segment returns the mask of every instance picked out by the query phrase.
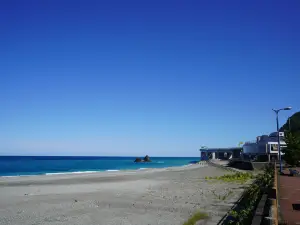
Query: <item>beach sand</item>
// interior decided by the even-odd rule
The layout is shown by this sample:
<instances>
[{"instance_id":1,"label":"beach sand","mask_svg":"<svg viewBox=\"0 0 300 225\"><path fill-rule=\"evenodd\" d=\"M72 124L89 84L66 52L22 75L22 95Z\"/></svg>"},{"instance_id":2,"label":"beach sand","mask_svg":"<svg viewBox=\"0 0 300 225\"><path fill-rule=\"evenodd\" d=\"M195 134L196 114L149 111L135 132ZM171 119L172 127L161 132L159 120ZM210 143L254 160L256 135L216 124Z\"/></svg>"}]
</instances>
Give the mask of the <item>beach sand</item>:
<instances>
[{"instance_id":1,"label":"beach sand","mask_svg":"<svg viewBox=\"0 0 300 225\"><path fill-rule=\"evenodd\" d=\"M7 225L182 225L195 211L207 212L211 217L207 224L216 224L224 216L241 194L242 190L237 184L219 183L205 180L204 176L219 176L230 172L211 166L191 165L193 166L161 169L152 169L136 171L87 173L83 174L51 175L20 177L0 177L0 225ZM219 192L222 197L231 190L232 192L226 199L222 200L215 194Z\"/></svg>"}]
</instances>

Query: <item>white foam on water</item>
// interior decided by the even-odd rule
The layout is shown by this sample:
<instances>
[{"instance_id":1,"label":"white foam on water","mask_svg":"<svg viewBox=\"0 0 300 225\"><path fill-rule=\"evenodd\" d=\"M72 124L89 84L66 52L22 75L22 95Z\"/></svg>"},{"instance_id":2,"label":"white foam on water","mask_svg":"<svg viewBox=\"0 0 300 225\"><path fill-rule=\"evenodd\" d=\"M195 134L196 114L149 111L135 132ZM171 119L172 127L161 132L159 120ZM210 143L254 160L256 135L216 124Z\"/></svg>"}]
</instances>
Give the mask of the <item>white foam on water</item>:
<instances>
[{"instance_id":1,"label":"white foam on water","mask_svg":"<svg viewBox=\"0 0 300 225\"><path fill-rule=\"evenodd\" d=\"M181 166L182 167L188 167L194 165L192 164L189 164Z\"/></svg>"},{"instance_id":2,"label":"white foam on water","mask_svg":"<svg viewBox=\"0 0 300 225\"><path fill-rule=\"evenodd\" d=\"M75 172L70 172L73 174L79 174L88 173L92 173L101 172L99 171L79 171Z\"/></svg>"},{"instance_id":3,"label":"white foam on water","mask_svg":"<svg viewBox=\"0 0 300 225\"><path fill-rule=\"evenodd\" d=\"M18 175L4 176L0 176L1 178L5 178L18 177L27 177L36 176L45 175L43 174L33 174L31 175Z\"/></svg>"},{"instance_id":4,"label":"white foam on water","mask_svg":"<svg viewBox=\"0 0 300 225\"><path fill-rule=\"evenodd\" d=\"M72 174L72 172L66 172L62 173L46 173L43 175L61 175Z\"/></svg>"},{"instance_id":5,"label":"white foam on water","mask_svg":"<svg viewBox=\"0 0 300 225\"><path fill-rule=\"evenodd\" d=\"M47 173L44 175L62 175L75 174L79 174L92 173L101 172L99 171L76 171L74 172L65 172L51 173Z\"/></svg>"}]
</instances>

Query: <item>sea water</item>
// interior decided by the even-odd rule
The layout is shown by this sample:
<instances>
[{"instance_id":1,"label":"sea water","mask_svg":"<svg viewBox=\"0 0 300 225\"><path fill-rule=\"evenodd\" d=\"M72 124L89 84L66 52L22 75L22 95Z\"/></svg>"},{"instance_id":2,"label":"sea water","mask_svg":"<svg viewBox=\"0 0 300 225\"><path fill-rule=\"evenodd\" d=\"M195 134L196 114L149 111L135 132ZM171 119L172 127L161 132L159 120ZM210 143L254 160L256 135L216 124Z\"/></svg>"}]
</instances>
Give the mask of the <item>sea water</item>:
<instances>
[{"instance_id":1,"label":"sea water","mask_svg":"<svg viewBox=\"0 0 300 225\"><path fill-rule=\"evenodd\" d=\"M189 165L191 163L199 160L199 157L151 157L152 162L142 163L134 163L135 157L106 157L74 156L0 156L0 176L10 176L33 175L39 175L46 174L44 175L73 173L89 173L103 171L135 170L139 170L149 168L160 168Z\"/></svg>"}]
</instances>

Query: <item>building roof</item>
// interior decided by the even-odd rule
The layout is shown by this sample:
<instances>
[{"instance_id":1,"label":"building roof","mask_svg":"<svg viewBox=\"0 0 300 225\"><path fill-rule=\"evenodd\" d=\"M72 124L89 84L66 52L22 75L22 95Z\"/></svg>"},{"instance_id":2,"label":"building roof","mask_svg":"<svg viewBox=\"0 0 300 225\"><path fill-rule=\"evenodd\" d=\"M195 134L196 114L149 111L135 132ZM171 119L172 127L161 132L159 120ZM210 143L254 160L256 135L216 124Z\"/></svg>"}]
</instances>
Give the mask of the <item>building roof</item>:
<instances>
[{"instance_id":1,"label":"building roof","mask_svg":"<svg viewBox=\"0 0 300 225\"><path fill-rule=\"evenodd\" d=\"M199 149L199 151L204 152L228 152L236 150L242 150L242 147L229 147L227 148L205 148Z\"/></svg>"}]
</instances>

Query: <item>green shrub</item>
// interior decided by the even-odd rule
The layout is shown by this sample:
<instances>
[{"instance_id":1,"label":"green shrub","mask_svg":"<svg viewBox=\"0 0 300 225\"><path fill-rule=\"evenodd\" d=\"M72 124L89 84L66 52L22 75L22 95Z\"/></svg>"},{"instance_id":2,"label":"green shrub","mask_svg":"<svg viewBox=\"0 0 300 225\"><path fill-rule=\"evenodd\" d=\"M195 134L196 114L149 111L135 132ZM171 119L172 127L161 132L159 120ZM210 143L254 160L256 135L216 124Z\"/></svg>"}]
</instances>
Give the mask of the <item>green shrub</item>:
<instances>
[{"instance_id":1,"label":"green shrub","mask_svg":"<svg viewBox=\"0 0 300 225\"><path fill-rule=\"evenodd\" d=\"M268 187L270 188L272 184L274 172L274 169L271 167L269 167L265 169L264 173L257 176L255 181L246 189L243 196L236 209L237 210L232 210L230 211L225 224L244 225L246 225L251 224L254 210L256 209L257 205L260 200L264 190L264 188Z\"/></svg>"}]
</instances>

